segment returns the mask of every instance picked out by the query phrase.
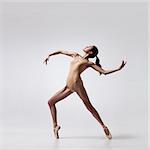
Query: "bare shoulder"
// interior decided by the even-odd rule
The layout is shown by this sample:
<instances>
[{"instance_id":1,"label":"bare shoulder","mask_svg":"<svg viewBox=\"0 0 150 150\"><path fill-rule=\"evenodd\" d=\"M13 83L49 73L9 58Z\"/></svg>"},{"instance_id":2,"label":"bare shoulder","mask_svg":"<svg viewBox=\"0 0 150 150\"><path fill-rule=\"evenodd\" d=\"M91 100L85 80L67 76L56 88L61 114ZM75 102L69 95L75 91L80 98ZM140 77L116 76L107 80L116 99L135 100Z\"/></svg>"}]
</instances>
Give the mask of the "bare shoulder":
<instances>
[{"instance_id":1,"label":"bare shoulder","mask_svg":"<svg viewBox=\"0 0 150 150\"><path fill-rule=\"evenodd\" d=\"M77 57L81 57L81 55L75 51L74 52L74 56Z\"/></svg>"},{"instance_id":2,"label":"bare shoulder","mask_svg":"<svg viewBox=\"0 0 150 150\"><path fill-rule=\"evenodd\" d=\"M94 65L95 64L91 61L88 61L87 63L88 67L90 67Z\"/></svg>"}]
</instances>

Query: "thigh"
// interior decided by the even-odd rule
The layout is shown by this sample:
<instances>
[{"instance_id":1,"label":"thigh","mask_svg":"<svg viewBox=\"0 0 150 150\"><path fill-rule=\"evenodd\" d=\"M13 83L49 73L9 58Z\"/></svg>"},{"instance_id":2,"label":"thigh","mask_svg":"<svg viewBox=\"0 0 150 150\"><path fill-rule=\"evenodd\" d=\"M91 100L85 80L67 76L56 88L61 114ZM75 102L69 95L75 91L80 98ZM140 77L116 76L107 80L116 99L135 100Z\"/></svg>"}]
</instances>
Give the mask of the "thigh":
<instances>
[{"instance_id":1,"label":"thigh","mask_svg":"<svg viewBox=\"0 0 150 150\"><path fill-rule=\"evenodd\" d=\"M68 89L66 85L64 88L60 90L52 96L50 100L51 100L51 102L55 103L63 99L71 94L72 92L69 88Z\"/></svg>"},{"instance_id":2,"label":"thigh","mask_svg":"<svg viewBox=\"0 0 150 150\"><path fill-rule=\"evenodd\" d=\"M90 101L87 93L86 90L83 85L80 85L76 91L76 92L78 95L82 100L87 107L91 107L92 105Z\"/></svg>"}]
</instances>

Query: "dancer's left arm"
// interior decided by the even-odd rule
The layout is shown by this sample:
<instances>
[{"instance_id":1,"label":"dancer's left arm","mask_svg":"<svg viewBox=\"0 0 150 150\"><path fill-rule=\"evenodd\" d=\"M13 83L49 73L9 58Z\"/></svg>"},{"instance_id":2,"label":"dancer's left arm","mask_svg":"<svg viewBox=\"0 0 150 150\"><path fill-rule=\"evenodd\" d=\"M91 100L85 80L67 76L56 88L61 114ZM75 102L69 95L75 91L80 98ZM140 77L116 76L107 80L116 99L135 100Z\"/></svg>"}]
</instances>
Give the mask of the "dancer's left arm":
<instances>
[{"instance_id":1,"label":"dancer's left arm","mask_svg":"<svg viewBox=\"0 0 150 150\"><path fill-rule=\"evenodd\" d=\"M127 62L122 61L121 65L116 69L108 70L102 69L104 68L100 67L94 63L92 63L88 66L92 67L92 68L100 73L105 75L116 72L120 70L124 67Z\"/></svg>"}]
</instances>

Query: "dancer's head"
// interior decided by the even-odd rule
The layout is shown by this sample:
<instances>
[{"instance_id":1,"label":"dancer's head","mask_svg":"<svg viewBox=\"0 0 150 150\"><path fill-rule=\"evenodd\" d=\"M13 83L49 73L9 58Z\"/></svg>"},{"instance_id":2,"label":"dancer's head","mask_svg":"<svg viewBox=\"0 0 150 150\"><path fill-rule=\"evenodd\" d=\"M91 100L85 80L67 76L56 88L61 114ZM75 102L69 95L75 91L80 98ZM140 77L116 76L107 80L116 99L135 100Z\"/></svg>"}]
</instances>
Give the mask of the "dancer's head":
<instances>
[{"instance_id":1,"label":"dancer's head","mask_svg":"<svg viewBox=\"0 0 150 150\"><path fill-rule=\"evenodd\" d=\"M96 46L92 45L88 46L86 46L83 50L87 55L88 53L88 58L92 58L96 57L96 61L95 64L96 62L96 66L97 64L100 68L101 66L99 62L100 61L97 55L98 53L98 48Z\"/></svg>"},{"instance_id":2,"label":"dancer's head","mask_svg":"<svg viewBox=\"0 0 150 150\"><path fill-rule=\"evenodd\" d=\"M98 50L96 46L92 45L88 46L87 46L82 50L86 53L89 54L88 57L89 58L95 58L93 57L97 56L98 52Z\"/></svg>"}]
</instances>

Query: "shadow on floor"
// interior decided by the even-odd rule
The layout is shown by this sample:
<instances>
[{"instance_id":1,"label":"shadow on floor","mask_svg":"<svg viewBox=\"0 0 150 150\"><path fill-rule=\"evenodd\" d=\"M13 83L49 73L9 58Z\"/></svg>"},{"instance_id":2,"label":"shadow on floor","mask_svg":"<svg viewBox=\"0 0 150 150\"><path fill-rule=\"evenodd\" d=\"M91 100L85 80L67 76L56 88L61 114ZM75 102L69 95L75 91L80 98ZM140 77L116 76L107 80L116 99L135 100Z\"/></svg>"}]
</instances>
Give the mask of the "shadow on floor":
<instances>
[{"instance_id":1,"label":"shadow on floor","mask_svg":"<svg viewBox=\"0 0 150 150\"><path fill-rule=\"evenodd\" d=\"M113 138L115 140L121 140L134 139L139 138L135 135L127 134L120 134L118 135L114 135Z\"/></svg>"},{"instance_id":2,"label":"shadow on floor","mask_svg":"<svg viewBox=\"0 0 150 150\"><path fill-rule=\"evenodd\" d=\"M63 136L65 137L60 137L60 139L104 139L106 137L93 136Z\"/></svg>"},{"instance_id":3,"label":"shadow on floor","mask_svg":"<svg viewBox=\"0 0 150 150\"><path fill-rule=\"evenodd\" d=\"M65 137L60 137L60 139L99 139L97 140L102 139L106 139L106 137L94 136L63 136ZM114 135L112 138L112 140L123 140L132 139L136 139L139 137L135 135L125 134L120 134L118 135Z\"/></svg>"}]
</instances>

